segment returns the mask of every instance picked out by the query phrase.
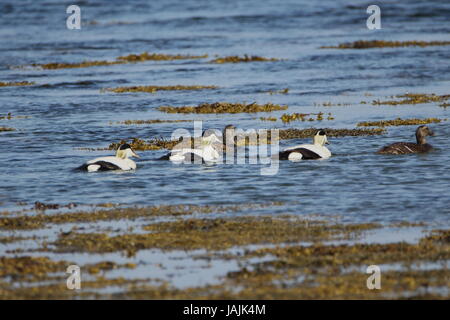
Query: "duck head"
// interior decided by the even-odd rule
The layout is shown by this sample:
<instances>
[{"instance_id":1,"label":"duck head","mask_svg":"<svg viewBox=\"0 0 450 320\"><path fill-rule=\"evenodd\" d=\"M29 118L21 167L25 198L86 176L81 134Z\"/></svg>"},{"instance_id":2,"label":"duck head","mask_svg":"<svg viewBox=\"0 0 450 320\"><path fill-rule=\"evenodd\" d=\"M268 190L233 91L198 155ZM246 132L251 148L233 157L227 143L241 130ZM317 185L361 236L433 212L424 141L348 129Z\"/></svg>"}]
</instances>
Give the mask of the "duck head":
<instances>
[{"instance_id":1,"label":"duck head","mask_svg":"<svg viewBox=\"0 0 450 320\"><path fill-rule=\"evenodd\" d=\"M330 144L329 143L327 139L326 133L323 129L319 129L321 130L318 130L313 139L313 143L316 145L323 146L326 144Z\"/></svg>"},{"instance_id":2,"label":"duck head","mask_svg":"<svg viewBox=\"0 0 450 320\"><path fill-rule=\"evenodd\" d=\"M123 159L128 159L126 158L133 157L140 158L140 156L136 154L129 144L124 144L120 145L116 152L116 157Z\"/></svg>"},{"instance_id":3,"label":"duck head","mask_svg":"<svg viewBox=\"0 0 450 320\"><path fill-rule=\"evenodd\" d=\"M416 131L416 135L417 143L420 144L424 144L426 143L426 139L424 139L428 136L434 136L434 132L427 126L426 125L422 125L418 127Z\"/></svg>"},{"instance_id":4,"label":"duck head","mask_svg":"<svg viewBox=\"0 0 450 320\"><path fill-rule=\"evenodd\" d=\"M203 132L202 139L202 145L210 145L214 143L221 143L222 141L222 140L218 138L216 130L214 130L208 129Z\"/></svg>"}]
</instances>

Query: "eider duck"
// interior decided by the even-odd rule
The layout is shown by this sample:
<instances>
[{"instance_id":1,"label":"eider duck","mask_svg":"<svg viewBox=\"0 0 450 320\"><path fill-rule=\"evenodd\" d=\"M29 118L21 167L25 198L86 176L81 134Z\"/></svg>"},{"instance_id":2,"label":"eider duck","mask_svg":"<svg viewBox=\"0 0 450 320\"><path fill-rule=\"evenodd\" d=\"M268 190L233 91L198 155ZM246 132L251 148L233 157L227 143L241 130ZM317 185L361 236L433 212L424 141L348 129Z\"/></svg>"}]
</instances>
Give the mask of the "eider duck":
<instances>
[{"instance_id":1,"label":"eider duck","mask_svg":"<svg viewBox=\"0 0 450 320\"><path fill-rule=\"evenodd\" d=\"M416 130L416 139L417 143L405 142L400 142L394 143L384 147L377 151L377 154L396 154L394 155L402 154L421 153L425 153L434 150L432 146L426 142L426 136L434 136L434 132L425 125L420 125Z\"/></svg>"},{"instance_id":2,"label":"eider duck","mask_svg":"<svg viewBox=\"0 0 450 320\"><path fill-rule=\"evenodd\" d=\"M127 171L136 169L136 163L132 160L127 158L131 157L135 157L140 158L134 151L129 144L123 144L118 147L115 156L100 157L86 162L86 163L79 167L78 169L90 172L102 171L117 170L122 170Z\"/></svg>"},{"instance_id":3,"label":"eider duck","mask_svg":"<svg viewBox=\"0 0 450 320\"><path fill-rule=\"evenodd\" d=\"M282 160L298 161L303 160L308 160L327 159L331 157L331 152L324 145L329 143L326 134L324 130L319 129L313 138L313 144L303 144L288 148L283 151L279 153L279 159Z\"/></svg>"},{"instance_id":4,"label":"eider duck","mask_svg":"<svg viewBox=\"0 0 450 320\"><path fill-rule=\"evenodd\" d=\"M169 153L158 159L161 160L169 160L176 163L187 162L196 162L205 163L218 162L220 158L220 155L216 148L214 144L220 144L220 148L222 145L222 140L215 134L214 130L205 130L201 138L199 146L195 146L195 148L180 148L174 149Z\"/></svg>"}]
</instances>

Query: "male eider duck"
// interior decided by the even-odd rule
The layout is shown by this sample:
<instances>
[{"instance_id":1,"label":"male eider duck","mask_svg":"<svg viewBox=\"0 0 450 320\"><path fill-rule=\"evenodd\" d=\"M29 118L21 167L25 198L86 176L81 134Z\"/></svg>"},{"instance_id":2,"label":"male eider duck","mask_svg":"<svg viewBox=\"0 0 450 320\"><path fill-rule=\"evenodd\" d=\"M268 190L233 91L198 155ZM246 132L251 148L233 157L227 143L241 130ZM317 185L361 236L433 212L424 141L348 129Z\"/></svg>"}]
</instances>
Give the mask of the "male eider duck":
<instances>
[{"instance_id":1,"label":"male eider duck","mask_svg":"<svg viewBox=\"0 0 450 320\"><path fill-rule=\"evenodd\" d=\"M136 169L136 163L132 160L127 158L132 157L140 158L133 150L129 144L121 144L117 150L115 156L100 157L89 161L82 165L77 169L84 170L90 172L102 171L115 170L122 170L127 171Z\"/></svg>"},{"instance_id":2,"label":"male eider duck","mask_svg":"<svg viewBox=\"0 0 450 320\"><path fill-rule=\"evenodd\" d=\"M384 147L377 151L377 154L396 154L394 155L402 154L421 153L425 153L434 150L432 146L426 142L426 136L434 136L434 132L425 125L420 125L416 130L416 139L417 143L405 142L400 142L394 143Z\"/></svg>"},{"instance_id":3,"label":"male eider duck","mask_svg":"<svg viewBox=\"0 0 450 320\"><path fill-rule=\"evenodd\" d=\"M200 144L194 148L183 147L174 149L168 154L160 158L160 160L169 160L176 163L187 162L192 162L211 163L218 162L220 158L220 155L216 148L219 148L213 144L218 144L222 145L222 140L215 134L214 130L205 130L200 140Z\"/></svg>"},{"instance_id":4,"label":"male eider duck","mask_svg":"<svg viewBox=\"0 0 450 320\"><path fill-rule=\"evenodd\" d=\"M331 157L331 152L324 145L329 143L325 131L321 129L317 131L317 132L313 138L313 144L303 144L288 148L283 151L279 153L279 159L282 160L298 161L303 160L308 160L327 159Z\"/></svg>"}]
</instances>

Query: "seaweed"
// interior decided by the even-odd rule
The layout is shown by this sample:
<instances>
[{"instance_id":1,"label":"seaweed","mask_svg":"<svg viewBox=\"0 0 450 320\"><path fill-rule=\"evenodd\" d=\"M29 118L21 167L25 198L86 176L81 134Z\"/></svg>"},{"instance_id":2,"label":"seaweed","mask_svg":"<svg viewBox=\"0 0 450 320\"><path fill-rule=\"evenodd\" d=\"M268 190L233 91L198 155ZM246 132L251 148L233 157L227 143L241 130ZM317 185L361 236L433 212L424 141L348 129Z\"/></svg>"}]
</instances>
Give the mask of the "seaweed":
<instances>
[{"instance_id":1,"label":"seaweed","mask_svg":"<svg viewBox=\"0 0 450 320\"><path fill-rule=\"evenodd\" d=\"M104 66L122 64L126 62L120 61L108 61L102 60L100 61L84 61L77 63L56 63L36 64L32 64L33 67L39 67L43 69L52 70L58 69L75 68L81 68L99 66Z\"/></svg>"},{"instance_id":2,"label":"seaweed","mask_svg":"<svg viewBox=\"0 0 450 320\"><path fill-rule=\"evenodd\" d=\"M16 129L8 127L0 127L0 132L6 132L15 131Z\"/></svg>"},{"instance_id":3,"label":"seaweed","mask_svg":"<svg viewBox=\"0 0 450 320\"><path fill-rule=\"evenodd\" d=\"M434 102L441 102L446 100L450 98L450 95L437 95L433 93L431 94L425 94L419 93L415 94L411 93L406 94L393 96L396 98L400 98L402 100L392 100L384 101L376 100L372 101L372 105L398 105L413 104L411 105L420 104Z\"/></svg>"},{"instance_id":4,"label":"seaweed","mask_svg":"<svg viewBox=\"0 0 450 320\"><path fill-rule=\"evenodd\" d=\"M196 59L200 59L207 58L209 55L184 55L178 54L174 55L168 54L152 53L144 52L140 54L132 54L124 56L119 56L116 60L127 62L135 62L150 61L148 60L155 61L166 61L177 60Z\"/></svg>"},{"instance_id":5,"label":"seaweed","mask_svg":"<svg viewBox=\"0 0 450 320\"><path fill-rule=\"evenodd\" d=\"M179 91L198 90L213 89L217 89L217 86L210 85L206 86L200 85L191 85L187 86L183 85L177 85L173 86L136 86L126 87L108 88L103 90L110 91L117 93L134 92L140 92L155 93L159 91Z\"/></svg>"},{"instance_id":6,"label":"seaweed","mask_svg":"<svg viewBox=\"0 0 450 320\"><path fill-rule=\"evenodd\" d=\"M302 113L284 114L279 118L281 119L283 123L288 123L292 121L301 121L303 122L307 120L310 121L316 121L314 120L320 121L324 120L324 115L323 111L318 113L307 113L309 114ZM327 121L328 120L332 120L334 119L331 114L332 113L328 113ZM317 119L315 119L309 116L314 115L315 115ZM308 119L305 117L309 117Z\"/></svg>"},{"instance_id":7,"label":"seaweed","mask_svg":"<svg viewBox=\"0 0 450 320\"><path fill-rule=\"evenodd\" d=\"M284 88L286 89L271 91L273 90L269 90L268 92L270 95L277 94L288 94L289 92L289 88Z\"/></svg>"},{"instance_id":8,"label":"seaweed","mask_svg":"<svg viewBox=\"0 0 450 320\"><path fill-rule=\"evenodd\" d=\"M13 86L28 86L35 85L35 82L22 81L20 82L0 82L0 87Z\"/></svg>"},{"instance_id":9,"label":"seaweed","mask_svg":"<svg viewBox=\"0 0 450 320\"><path fill-rule=\"evenodd\" d=\"M274 122L278 120L276 117L260 117L259 119L262 121L270 121Z\"/></svg>"},{"instance_id":10,"label":"seaweed","mask_svg":"<svg viewBox=\"0 0 450 320\"><path fill-rule=\"evenodd\" d=\"M284 243L304 241L346 239L354 237L363 231L380 227L375 224L348 225L330 224L324 221L314 221L287 215L275 216L248 216L244 217L205 219L192 218L168 222L160 222L144 226L143 229L151 233L126 234L111 236L105 233L80 233L72 232L68 235L60 235L56 241L50 244L56 252L72 252L76 251L104 253L108 252L125 251L129 256L133 256L138 250L156 248L167 250L195 250L199 249L214 250L222 250L237 246L255 244Z\"/></svg>"},{"instance_id":11,"label":"seaweed","mask_svg":"<svg viewBox=\"0 0 450 320\"><path fill-rule=\"evenodd\" d=\"M119 208L117 204L108 203L96 205L97 207L108 208L108 209L88 211L71 212L67 212L50 215L44 214L44 212L39 212L34 215L24 215L8 217L0 217L0 229L7 230L22 230L43 228L50 224L79 223L88 222L122 220L121 219L151 218L163 216L173 216L171 217L186 216L197 214L226 213L231 212L238 212L246 210L263 208L283 205L283 202L268 202L258 204L246 203L235 205L207 205L203 206L186 204L180 205L164 205L139 208ZM69 205L58 205L59 208L68 208Z\"/></svg>"},{"instance_id":12,"label":"seaweed","mask_svg":"<svg viewBox=\"0 0 450 320\"><path fill-rule=\"evenodd\" d=\"M166 106L162 106L157 109L162 112L171 113L182 113L187 114L191 113L202 114L235 113L246 113L267 112L283 110L287 110L288 106L269 103L260 105L255 102L250 104L240 103L217 102L215 103L204 103L197 106L186 106L180 107Z\"/></svg>"},{"instance_id":13,"label":"seaweed","mask_svg":"<svg viewBox=\"0 0 450 320\"><path fill-rule=\"evenodd\" d=\"M132 138L130 142L126 140L122 140L116 143L111 143L108 148L110 150L117 150L120 145L127 143L135 150L142 151L151 150L170 149L174 147L180 141L168 140L161 138L154 138L147 141L137 138Z\"/></svg>"},{"instance_id":14,"label":"seaweed","mask_svg":"<svg viewBox=\"0 0 450 320\"><path fill-rule=\"evenodd\" d=\"M340 129L324 128L325 132L326 132L327 136L332 137L357 136L365 136L380 135L386 133L386 131L384 128L366 129ZM308 138L312 137L316 134L318 129L314 128L302 129L288 128L290 129L280 129L279 134L280 139L284 140L285 139L289 139Z\"/></svg>"},{"instance_id":15,"label":"seaweed","mask_svg":"<svg viewBox=\"0 0 450 320\"><path fill-rule=\"evenodd\" d=\"M243 57L237 56L230 56L220 57L215 59L210 62L220 64L229 63L258 62L279 61L279 59L273 58L268 58L257 56L252 56L244 55Z\"/></svg>"},{"instance_id":16,"label":"seaweed","mask_svg":"<svg viewBox=\"0 0 450 320\"><path fill-rule=\"evenodd\" d=\"M195 59L206 58L207 55L198 56L188 55L171 55L145 52L141 54L132 54L125 56L121 56L117 57L114 61L98 60L88 61L84 61L77 63L61 63L57 62L42 64L32 64L33 67L38 67L51 70L56 69L75 68L79 68L99 66L105 66L121 64L130 63L140 62L152 60L153 61L167 61L172 60L191 59Z\"/></svg>"},{"instance_id":17,"label":"seaweed","mask_svg":"<svg viewBox=\"0 0 450 320\"><path fill-rule=\"evenodd\" d=\"M420 125L434 123L439 123L443 121L446 121L447 119L430 118L422 119L404 119L398 118L394 120L369 121L360 122L356 125L359 127L367 127L376 126L380 127L393 126L417 125Z\"/></svg>"}]
</instances>

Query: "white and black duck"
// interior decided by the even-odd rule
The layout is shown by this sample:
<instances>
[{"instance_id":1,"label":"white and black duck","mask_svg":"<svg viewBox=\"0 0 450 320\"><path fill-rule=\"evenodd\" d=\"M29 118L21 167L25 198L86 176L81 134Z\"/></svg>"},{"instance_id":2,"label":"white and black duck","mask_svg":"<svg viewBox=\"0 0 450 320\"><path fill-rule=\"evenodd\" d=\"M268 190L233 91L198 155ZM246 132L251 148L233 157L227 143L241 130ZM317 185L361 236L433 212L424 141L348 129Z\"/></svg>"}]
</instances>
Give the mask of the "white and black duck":
<instances>
[{"instance_id":1,"label":"white and black duck","mask_svg":"<svg viewBox=\"0 0 450 320\"><path fill-rule=\"evenodd\" d=\"M123 144L118 147L115 156L100 157L92 160L88 161L77 169L90 172L102 171L117 170L129 171L128 170L136 170L136 163L128 157L139 157L134 151L129 144Z\"/></svg>"},{"instance_id":2,"label":"white and black duck","mask_svg":"<svg viewBox=\"0 0 450 320\"><path fill-rule=\"evenodd\" d=\"M158 159L161 160L169 160L176 163L184 162L185 163L215 163L222 159L225 147L234 141L234 133L235 127L231 125L226 126L221 135L217 130L205 130L203 133L201 138L195 141L196 145L192 146L192 141L189 140L186 144L181 139L180 144L172 149L171 152Z\"/></svg>"},{"instance_id":3,"label":"white and black duck","mask_svg":"<svg viewBox=\"0 0 450 320\"><path fill-rule=\"evenodd\" d=\"M323 145L329 144L326 134L325 130L319 129L313 138L313 144L304 144L290 147L279 153L279 159L282 160L298 161L303 160L310 160L327 159L331 157L331 151Z\"/></svg>"}]
</instances>

